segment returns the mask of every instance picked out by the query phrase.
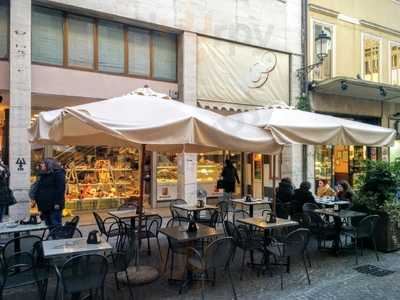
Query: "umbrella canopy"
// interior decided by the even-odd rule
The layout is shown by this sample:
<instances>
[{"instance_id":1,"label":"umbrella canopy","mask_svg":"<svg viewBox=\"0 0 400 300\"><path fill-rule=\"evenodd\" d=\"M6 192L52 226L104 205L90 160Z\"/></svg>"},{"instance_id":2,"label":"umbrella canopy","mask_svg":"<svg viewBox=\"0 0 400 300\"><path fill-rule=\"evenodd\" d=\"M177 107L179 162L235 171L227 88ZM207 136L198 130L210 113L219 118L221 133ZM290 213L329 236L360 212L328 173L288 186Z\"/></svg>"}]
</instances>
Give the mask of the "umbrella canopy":
<instances>
[{"instance_id":1,"label":"umbrella canopy","mask_svg":"<svg viewBox=\"0 0 400 300\"><path fill-rule=\"evenodd\" d=\"M40 113L37 120L30 130L32 142L48 144L81 145L131 145L139 148L145 144L147 150L152 150L174 152L199 152L223 149L246 152L275 153L281 151L281 145L275 142L271 134L263 130L197 107L187 105L171 99L165 95L156 93L149 89L140 89L127 95L97 102Z\"/></svg>"},{"instance_id":2,"label":"umbrella canopy","mask_svg":"<svg viewBox=\"0 0 400 300\"><path fill-rule=\"evenodd\" d=\"M304 111L299 110L285 105L278 105L259 109L230 116L231 119L235 120L269 130L279 144L335 145L356 145L379 146L385 146L393 144L396 136L395 130L367 124L327 115Z\"/></svg>"}]
</instances>

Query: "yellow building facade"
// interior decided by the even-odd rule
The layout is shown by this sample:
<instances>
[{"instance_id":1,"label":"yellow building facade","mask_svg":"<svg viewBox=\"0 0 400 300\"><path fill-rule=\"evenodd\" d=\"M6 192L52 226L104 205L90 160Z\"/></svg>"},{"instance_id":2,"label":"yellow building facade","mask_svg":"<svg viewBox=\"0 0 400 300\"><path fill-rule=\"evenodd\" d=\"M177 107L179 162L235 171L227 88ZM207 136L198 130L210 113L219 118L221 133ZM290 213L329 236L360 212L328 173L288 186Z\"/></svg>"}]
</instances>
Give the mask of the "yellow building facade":
<instances>
[{"instance_id":1,"label":"yellow building facade","mask_svg":"<svg viewBox=\"0 0 400 300\"><path fill-rule=\"evenodd\" d=\"M338 116L372 124L388 127L398 127L400 112L400 0L309 0L307 18L307 60L309 65L318 62L315 40L322 31L331 38L327 54L321 65L310 72L308 76L309 83L308 88L311 106L314 111ZM352 185L356 185L362 162L366 159L391 159L397 155L393 148L382 148L359 146L340 146L334 147L323 146L315 147L314 164L314 173L316 181L324 180L331 184L336 184L341 180L348 180Z\"/></svg>"}]
</instances>

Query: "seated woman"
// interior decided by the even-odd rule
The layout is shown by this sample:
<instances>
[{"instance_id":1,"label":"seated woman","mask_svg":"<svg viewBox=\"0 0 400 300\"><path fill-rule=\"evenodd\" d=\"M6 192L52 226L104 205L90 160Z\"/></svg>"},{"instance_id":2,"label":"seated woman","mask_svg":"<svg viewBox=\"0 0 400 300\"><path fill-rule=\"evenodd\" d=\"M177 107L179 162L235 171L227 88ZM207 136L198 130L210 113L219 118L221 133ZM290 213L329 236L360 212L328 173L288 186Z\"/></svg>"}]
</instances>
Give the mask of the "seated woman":
<instances>
[{"instance_id":1,"label":"seated woman","mask_svg":"<svg viewBox=\"0 0 400 300\"><path fill-rule=\"evenodd\" d=\"M303 212L303 205L306 203L312 203L319 207L319 203L318 205L314 198L310 190L311 186L311 184L310 183L306 181L301 183L299 188L295 190L292 200L291 209L292 207L292 214L301 213Z\"/></svg>"},{"instance_id":2,"label":"seated woman","mask_svg":"<svg viewBox=\"0 0 400 300\"><path fill-rule=\"evenodd\" d=\"M347 181L343 180L338 183L337 188L336 198L339 200L347 201L352 202L352 201L354 194L350 185Z\"/></svg>"},{"instance_id":3,"label":"seated woman","mask_svg":"<svg viewBox=\"0 0 400 300\"><path fill-rule=\"evenodd\" d=\"M327 180L319 180L318 182L317 197L321 197L320 198L328 196L335 196L335 192L329 185L326 181Z\"/></svg>"},{"instance_id":4,"label":"seated woman","mask_svg":"<svg viewBox=\"0 0 400 300\"><path fill-rule=\"evenodd\" d=\"M291 200L293 195L294 188L293 186L290 178L282 178L281 182L280 182L278 187L276 191L276 195L277 201L283 204L286 203L290 203Z\"/></svg>"}]
</instances>

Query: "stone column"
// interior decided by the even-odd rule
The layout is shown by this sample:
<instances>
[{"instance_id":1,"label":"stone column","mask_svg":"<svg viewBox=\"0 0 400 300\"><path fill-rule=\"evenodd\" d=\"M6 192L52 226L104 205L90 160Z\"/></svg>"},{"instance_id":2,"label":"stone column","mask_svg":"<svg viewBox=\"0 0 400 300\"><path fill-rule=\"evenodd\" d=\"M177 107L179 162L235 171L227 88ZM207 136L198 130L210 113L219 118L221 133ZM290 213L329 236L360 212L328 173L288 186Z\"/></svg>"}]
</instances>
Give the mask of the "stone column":
<instances>
[{"instance_id":1,"label":"stone column","mask_svg":"<svg viewBox=\"0 0 400 300\"><path fill-rule=\"evenodd\" d=\"M302 180L303 176L303 169L302 146L300 145L291 145L284 148L282 155L282 177L287 177L291 178L294 185L298 187ZM291 106L296 106L300 95L301 91L300 81L298 80L296 72L301 66L301 56L297 55L291 55L291 69L292 71L290 75L291 77Z\"/></svg>"},{"instance_id":2,"label":"stone column","mask_svg":"<svg viewBox=\"0 0 400 300\"><path fill-rule=\"evenodd\" d=\"M27 216L29 209L29 198L28 194L30 186L31 148L27 129L29 128L31 116L31 0L12 0L10 3L10 106L9 156L10 178L10 184L18 203L10 208L10 216L14 219L18 219Z\"/></svg>"},{"instance_id":3,"label":"stone column","mask_svg":"<svg viewBox=\"0 0 400 300\"><path fill-rule=\"evenodd\" d=\"M179 99L187 104L197 106L197 34L189 32L184 32L179 36L178 59L178 72L179 94ZM178 158L178 197L185 200L189 203L195 204L197 200L197 154L181 154Z\"/></svg>"}]
</instances>

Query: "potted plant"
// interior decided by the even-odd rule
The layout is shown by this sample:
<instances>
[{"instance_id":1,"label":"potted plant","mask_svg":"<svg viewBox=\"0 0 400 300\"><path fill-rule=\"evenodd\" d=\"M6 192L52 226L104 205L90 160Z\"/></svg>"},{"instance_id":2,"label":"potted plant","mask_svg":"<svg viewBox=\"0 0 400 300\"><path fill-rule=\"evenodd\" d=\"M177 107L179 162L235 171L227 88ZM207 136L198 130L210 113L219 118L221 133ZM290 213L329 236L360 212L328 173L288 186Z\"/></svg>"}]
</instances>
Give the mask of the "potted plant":
<instances>
[{"instance_id":1,"label":"potted plant","mask_svg":"<svg viewBox=\"0 0 400 300\"><path fill-rule=\"evenodd\" d=\"M378 214L380 218L377 225L376 236L376 241L378 250L387 252L400 249L400 205L398 189L400 185L400 160L394 162L376 161L366 161L363 166L362 173L358 179L356 187L356 195L354 201L354 209L365 211L371 214Z\"/></svg>"}]
</instances>

